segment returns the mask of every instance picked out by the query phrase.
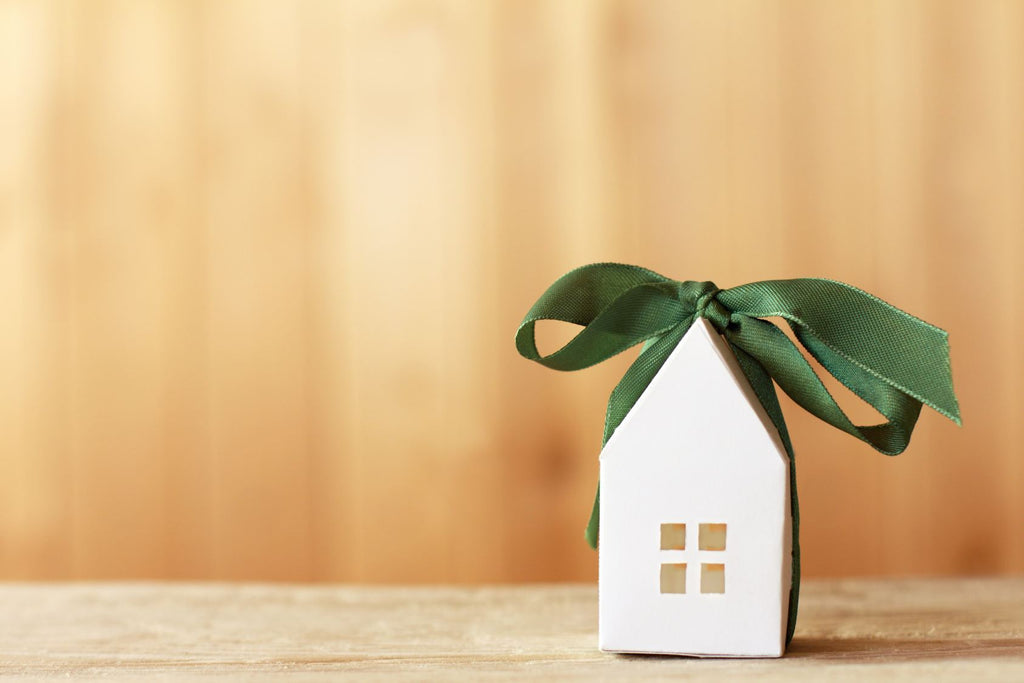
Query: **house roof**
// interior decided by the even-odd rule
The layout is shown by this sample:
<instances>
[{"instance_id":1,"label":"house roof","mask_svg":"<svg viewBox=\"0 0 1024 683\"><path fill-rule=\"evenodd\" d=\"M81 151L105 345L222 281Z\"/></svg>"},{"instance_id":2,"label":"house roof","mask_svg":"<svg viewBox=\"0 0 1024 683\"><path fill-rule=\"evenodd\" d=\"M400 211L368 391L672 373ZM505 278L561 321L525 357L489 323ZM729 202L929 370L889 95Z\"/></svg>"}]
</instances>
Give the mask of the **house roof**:
<instances>
[{"instance_id":1,"label":"house roof","mask_svg":"<svg viewBox=\"0 0 1024 683\"><path fill-rule=\"evenodd\" d=\"M616 451L627 447L631 450L638 450L638 444L661 444L685 440L721 444L728 444L730 434L739 430L755 438L755 443L765 446L758 450L778 453L778 463L786 462L786 454L778 433L754 392L727 343L705 319L697 318L606 444L601 455L602 459L613 457ZM656 449L639 447L640 451L647 452ZM738 457L749 455L745 452L734 454ZM730 452L715 457L730 457Z\"/></svg>"}]
</instances>

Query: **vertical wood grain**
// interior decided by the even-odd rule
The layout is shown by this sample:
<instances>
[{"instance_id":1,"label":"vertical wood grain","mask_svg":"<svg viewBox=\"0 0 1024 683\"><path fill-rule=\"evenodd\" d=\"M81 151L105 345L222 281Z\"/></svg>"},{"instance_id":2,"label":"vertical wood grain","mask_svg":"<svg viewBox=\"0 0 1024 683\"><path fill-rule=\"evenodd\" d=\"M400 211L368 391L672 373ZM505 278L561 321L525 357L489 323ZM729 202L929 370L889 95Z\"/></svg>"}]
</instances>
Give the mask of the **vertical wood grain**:
<instances>
[{"instance_id":1,"label":"vertical wood grain","mask_svg":"<svg viewBox=\"0 0 1024 683\"><path fill-rule=\"evenodd\" d=\"M310 504L308 331L309 323L308 218L305 206L309 141L304 134L307 113L302 100L303 41L300 7L295 5L270 1L204 4L203 66L204 212L208 232L205 276L208 284L209 406L214 494L212 517L215 576L230 577L249 574L256 565L267 579L308 579L312 549Z\"/></svg>"},{"instance_id":2,"label":"vertical wood grain","mask_svg":"<svg viewBox=\"0 0 1024 683\"><path fill-rule=\"evenodd\" d=\"M139 4L114 2L101 5L62 5L62 19L72 25L61 46L71 54L64 64L69 91L68 108L61 121L67 135L67 228L72 236L69 264L71 366L68 373L72 443L71 542L75 574L132 577L167 574L171 567L168 529L183 522L185 517L169 509L173 438L167 439L169 429L193 430L194 424L168 425L168 394L177 384L167 360L191 331L172 326L167 313L176 301L185 272L174 258L180 230L192 225L196 215L191 205L187 105L189 75L182 53L187 31L176 3Z\"/></svg>"},{"instance_id":3,"label":"vertical wood grain","mask_svg":"<svg viewBox=\"0 0 1024 683\"><path fill-rule=\"evenodd\" d=\"M926 264L933 287L929 303L944 312L952 333L964 341L954 347L972 355L971 380L960 384L959 397L976 428L968 441L962 431L943 443L926 432L937 461L929 471L931 517L921 523L922 534L931 540L918 557L917 567L922 565L921 557L943 555L937 564L947 571L969 573L991 564L1002 564L1001 558L1021 551L1006 540L1016 536L1014 519L1003 514L1007 506L1003 478L1017 470L1010 462L1020 450L1016 414L1005 411L1006 389L995 389L1005 381L1020 382L1019 345L1012 336L1020 322L1021 206L1020 158L1021 132L1019 38L1009 42L1004 26L1024 29L1013 3L992 3L977 7L943 2L930 13L928 96L931 111L941 112L931 128L926 181L929 200L927 218L931 231ZM982 329L994 331L992 315L1014 309L1007 329L1011 335L978 333ZM984 283L986 305L978 306L978 291L973 286L943 287L952 275L969 283ZM985 453L986 467L964 454L971 452ZM932 531L936 524L949 531L942 537ZM1006 182L1016 172L1018 181Z\"/></svg>"},{"instance_id":4,"label":"vertical wood grain","mask_svg":"<svg viewBox=\"0 0 1024 683\"><path fill-rule=\"evenodd\" d=\"M308 251L310 324L308 370L316 379L310 383L309 407L311 475L310 508L313 545L311 552L311 578L322 580L341 576L352 577L356 559L351 549L356 516L352 500L357 486L347 452L353 412L347 389L347 363L352 335L348 315L346 259L346 206L341 190L344 182L347 104L343 74L347 60L342 39L348 19L346 5L340 12L335 4L321 3L304 14L301 32L304 48L302 90L303 106L309 114L305 139L317 142L306 147L308 156L306 196L310 242Z\"/></svg>"},{"instance_id":5,"label":"vertical wood grain","mask_svg":"<svg viewBox=\"0 0 1024 683\"><path fill-rule=\"evenodd\" d=\"M910 0L684 3L403 0L330 2L25 2L0 7L0 554L0 577L143 577L414 582L593 579L597 560L581 540L596 477L604 403L632 353L581 373L554 374L515 356L511 336L522 314L555 276L588 261L621 260L726 286L759 279L818 275L847 280L948 329L965 424L961 430L926 410L907 454L887 459L784 402L801 472L805 569L809 575L1024 572L1024 462L1021 458L1024 306L1024 10L1019 3ZM873 413L838 389L855 418L870 420ZM541 342L554 345L567 331L545 329Z\"/></svg>"},{"instance_id":6,"label":"vertical wood grain","mask_svg":"<svg viewBox=\"0 0 1024 683\"><path fill-rule=\"evenodd\" d=\"M400 578L433 581L470 578L500 571L496 530L500 520L493 496L497 488L500 446L493 439L490 425L498 410L486 376L499 328L480 325L492 317L484 285L490 278L486 251L491 189L488 182L487 38L490 28L485 7L455 3L421 3L400 1L376 4L356 3L346 9L340 79L346 109L341 123L345 141L338 176L345 235L330 265L343 275L345 348L339 381L349 410L343 453L352 483L342 504L353 524L346 546L352 578L363 581Z\"/></svg>"},{"instance_id":7,"label":"vertical wood grain","mask_svg":"<svg viewBox=\"0 0 1024 683\"><path fill-rule=\"evenodd\" d=\"M0 338L0 564L10 576L65 577L70 571L68 535L69 518L67 463L67 399L64 391L67 353L66 302L63 269L63 233L56 224L61 216L57 206L59 162L55 155L55 126L51 114L58 104L60 59L51 40L60 27L52 4L6 4L0 8L0 318L3 322Z\"/></svg>"}]
</instances>

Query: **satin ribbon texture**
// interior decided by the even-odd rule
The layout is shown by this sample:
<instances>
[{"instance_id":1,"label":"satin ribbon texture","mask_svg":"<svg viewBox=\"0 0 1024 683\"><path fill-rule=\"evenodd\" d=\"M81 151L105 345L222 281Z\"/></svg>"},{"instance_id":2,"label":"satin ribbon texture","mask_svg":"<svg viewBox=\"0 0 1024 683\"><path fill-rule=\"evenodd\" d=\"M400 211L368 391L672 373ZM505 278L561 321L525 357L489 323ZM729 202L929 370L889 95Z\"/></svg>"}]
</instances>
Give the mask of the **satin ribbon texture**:
<instances>
[{"instance_id":1,"label":"satin ribbon texture","mask_svg":"<svg viewBox=\"0 0 1024 683\"><path fill-rule=\"evenodd\" d=\"M705 317L725 338L778 432L790 458L793 531L793 574L787 642L793 635L799 589L799 520L793 450L775 390L775 384L808 412L890 456L906 449L923 404L960 424L960 413L952 384L947 333L855 287L833 280L810 278L763 281L720 290L713 282L677 281L638 266L602 262L577 268L558 279L529 310L516 332L516 347L521 355L554 370L573 371L594 365L640 343L645 346L612 392L607 407L602 445L610 437L696 318ZM800 344L823 368L886 418L881 424L855 425L841 409L799 349L781 329L764 318L783 318ZM541 320L555 320L581 325L583 329L560 349L542 356L535 345L535 324ZM590 546L597 546L600 490L585 534Z\"/></svg>"}]
</instances>

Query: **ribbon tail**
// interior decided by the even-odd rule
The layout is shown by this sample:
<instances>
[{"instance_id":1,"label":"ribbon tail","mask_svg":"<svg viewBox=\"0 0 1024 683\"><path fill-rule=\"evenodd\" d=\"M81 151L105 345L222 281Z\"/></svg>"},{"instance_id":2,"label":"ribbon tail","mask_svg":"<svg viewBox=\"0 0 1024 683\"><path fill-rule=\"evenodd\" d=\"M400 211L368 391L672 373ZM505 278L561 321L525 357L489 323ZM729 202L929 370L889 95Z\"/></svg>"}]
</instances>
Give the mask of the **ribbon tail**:
<instances>
[{"instance_id":1,"label":"ribbon tail","mask_svg":"<svg viewBox=\"0 0 1024 683\"><path fill-rule=\"evenodd\" d=\"M590 548L596 550L598 546L600 515L600 484L599 482L590 517L585 532L585 537Z\"/></svg>"}]
</instances>

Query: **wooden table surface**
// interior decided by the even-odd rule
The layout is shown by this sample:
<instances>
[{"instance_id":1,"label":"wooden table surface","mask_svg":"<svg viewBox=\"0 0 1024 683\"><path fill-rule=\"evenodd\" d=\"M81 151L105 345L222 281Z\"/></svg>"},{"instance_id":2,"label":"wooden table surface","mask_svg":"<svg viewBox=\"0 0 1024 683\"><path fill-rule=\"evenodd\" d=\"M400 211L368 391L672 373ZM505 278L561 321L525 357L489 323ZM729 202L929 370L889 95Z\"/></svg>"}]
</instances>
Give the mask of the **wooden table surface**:
<instances>
[{"instance_id":1,"label":"wooden table surface","mask_svg":"<svg viewBox=\"0 0 1024 683\"><path fill-rule=\"evenodd\" d=\"M469 679L517 677L536 679L659 677L727 679L756 674L759 680L1024 680L1024 579L987 579L806 581L797 635L786 657L778 660L703 660L673 657L608 655L597 650L597 595L592 585L455 588L409 588L309 585L130 583L84 584L0 584L0 674L34 678L58 677L151 679L216 675L244 679L299 674L298 679L335 678L342 673L370 679Z\"/></svg>"}]
</instances>

